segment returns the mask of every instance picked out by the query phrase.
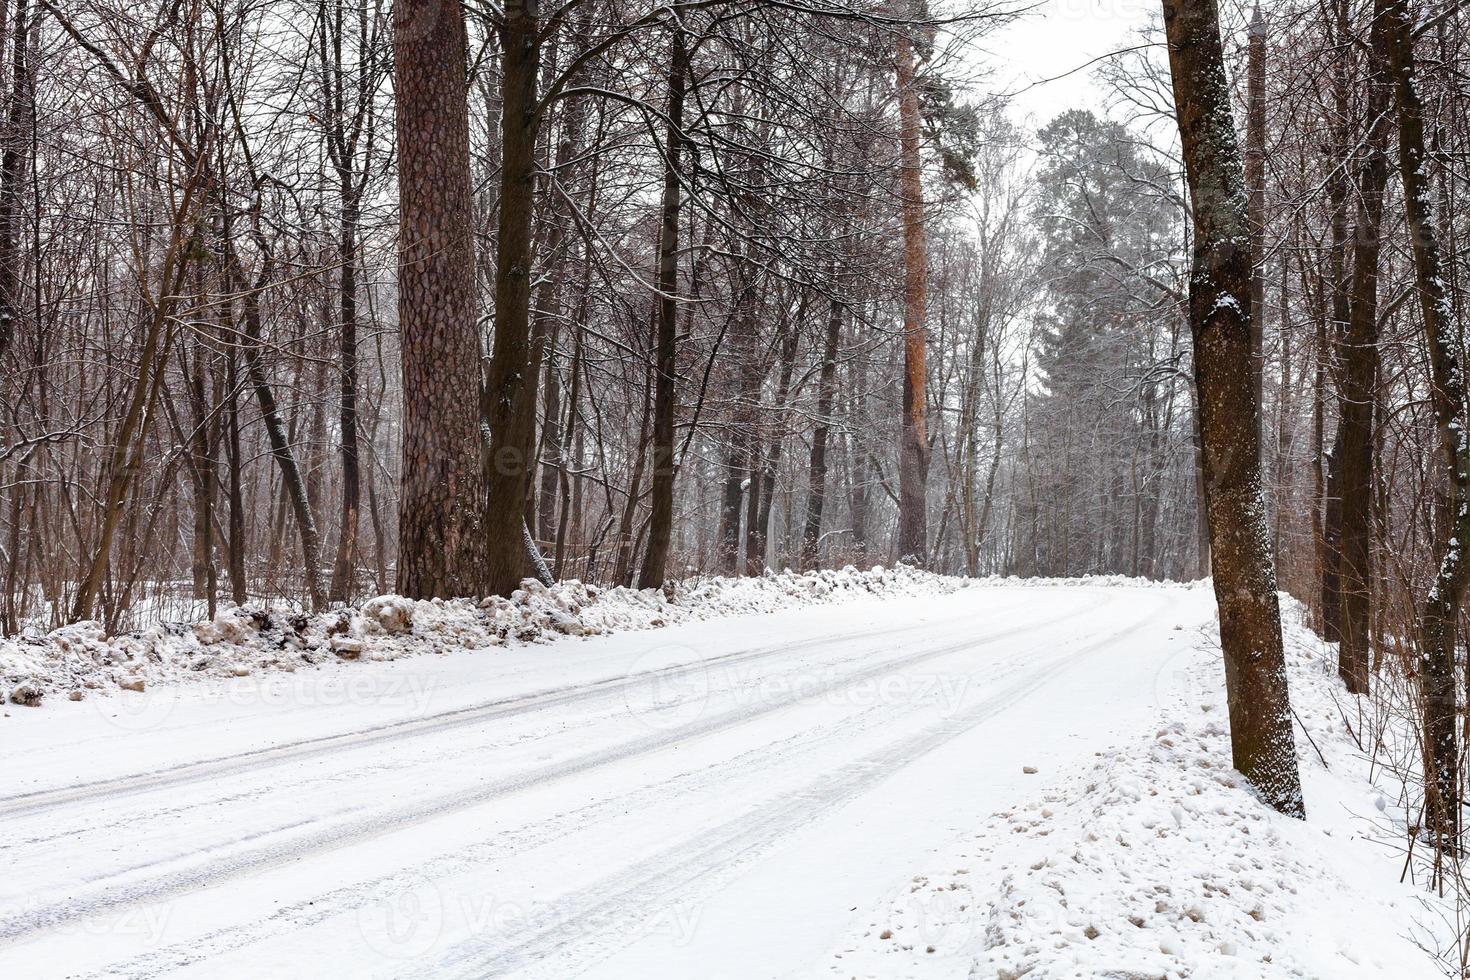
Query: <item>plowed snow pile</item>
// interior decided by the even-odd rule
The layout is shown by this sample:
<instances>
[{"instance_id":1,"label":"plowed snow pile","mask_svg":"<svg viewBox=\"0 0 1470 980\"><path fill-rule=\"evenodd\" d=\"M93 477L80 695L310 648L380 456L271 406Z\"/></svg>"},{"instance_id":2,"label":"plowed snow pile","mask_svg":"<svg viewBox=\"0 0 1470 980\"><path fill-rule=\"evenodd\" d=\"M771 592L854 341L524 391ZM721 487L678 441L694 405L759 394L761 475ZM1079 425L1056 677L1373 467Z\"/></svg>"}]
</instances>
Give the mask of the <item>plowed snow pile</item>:
<instances>
[{"instance_id":1,"label":"plowed snow pile","mask_svg":"<svg viewBox=\"0 0 1470 980\"><path fill-rule=\"evenodd\" d=\"M223 608L213 620L181 628L164 626L109 637L97 622L76 623L48 633L34 632L0 641L0 699L33 706L57 694L80 700L88 690L130 689L195 677L245 676L257 671L297 669L350 660L392 660L407 655L546 641L559 636L578 636L654 628L678 622L836 602L860 597L944 594L964 586L966 581L901 566L863 571L853 568L741 578L699 578L677 583L668 590L603 589L572 580L549 587L530 579L509 598L416 601L389 594L358 605L313 615L259 605Z\"/></svg>"},{"instance_id":2,"label":"plowed snow pile","mask_svg":"<svg viewBox=\"0 0 1470 980\"><path fill-rule=\"evenodd\" d=\"M1383 844L1403 831L1389 776L1382 791L1369 782L1367 761L1352 736L1353 701L1336 677L1335 652L1300 625L1300 608L1289 601L1284 607L1292 700L1301 723L1295 729L1309 815L1306 823L1282 817L1263 805L1232 767L1217 632L1202 638L1157 729L1135 744L1096 754L1094 763L1064 775L1034 803L994 814L974 835L869 916L864 932L834 954L831 974L842 977L1061 978L1348 977L1433 977L1441 974L1419 944L1434 930L1426 894L1398 881L1403 859Z\"/></svg>"}]
</instances>

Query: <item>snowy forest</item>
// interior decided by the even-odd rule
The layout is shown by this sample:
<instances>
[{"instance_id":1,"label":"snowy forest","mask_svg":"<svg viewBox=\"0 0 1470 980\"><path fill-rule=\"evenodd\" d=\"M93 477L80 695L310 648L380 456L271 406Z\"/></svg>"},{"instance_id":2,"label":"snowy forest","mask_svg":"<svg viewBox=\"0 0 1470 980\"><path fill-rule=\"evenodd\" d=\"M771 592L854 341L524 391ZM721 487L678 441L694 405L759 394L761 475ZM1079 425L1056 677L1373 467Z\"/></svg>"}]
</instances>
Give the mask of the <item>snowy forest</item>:
<instances>
[{"instance_id":1,"label":"snowy forest","mask_svg":"<svg viewBox=\"0 0 1470 980\"><path fill-rule=\"evenodd\" d=\"M1002 5L910 12L740 3L638 8L585 2L517 27L474 5L399 4L396 32L389 3L58 4L29 0L9 12L0 259L5 307L4 618L5 631L95 617L115 627L185 616L199 602L279 596L312 607L394 591L447 595L507 591L529 573L522 523L555 577L649 586L671 577L894 562L903 557L943 572L1196 578L1202 567L1185 293L1189 244L1182 177L1159 119L1169 111L1157 56L1139 61L1149 74L1115 78L1119 97L1155 108L1130 124L1074 110L1027 134L983 88L973 45L1014 11ZM1315 328L1303 317L1283 362L1282 431L1302 436L1279 454L1294 513L1309 493ZM498 554L469 577L452 570L458 519L483 523ZM467 251L453 255L409 238L448 212ZM1304 246L1289 248L1293 297L1320 269ZM462 160L410 158L444 140L466 143ZM479 493L489 513L453 518L454 495ZM1283 531L1310 563L1310 531L1294 522ZM467 91L450 109L439 86L461 73ZM1292 158L1297 183L1318 181L1318 161ZM482 433L499 459L479 473ZM512 29L534 49L514 60ZM1299 88L1280 68L1282 96Z\"/></svg>"},{"instance_id":2,"label":"snowy forest","mask_svg":"<svg viewBox=\"0 0 1470 980\"><path fill-rule=\"evenodd\" d=\"M1470 10L1453 0L1162 0L1107 55L1080 64L1098 99L1037 118L1019 103L1004 34L1039 5L1018 0L0 0L0 633L23 646L92 623L100 636L172 635L243 609L342 617L322 641L346 660L357 609L388 622L384 600L507 599L538 589L655 590L674 606L698 584L897 567L949 579L1212 580L1233 765L1263 803L1292 818L1308 813L1296 753L1327 761L1286 682L1295 629L1286 602L1329 650L1342 730L1399 780L1397 853L1427 891L1460 896L1434 954L1451 976L1470 976L1470 886L1462 870L1470 666L1461 607L1470 579L1470 407L1463 372L1470 338ZM1125 5L1081 3L1069 15L1105 18Z\"/></svg>"}]
</instances>

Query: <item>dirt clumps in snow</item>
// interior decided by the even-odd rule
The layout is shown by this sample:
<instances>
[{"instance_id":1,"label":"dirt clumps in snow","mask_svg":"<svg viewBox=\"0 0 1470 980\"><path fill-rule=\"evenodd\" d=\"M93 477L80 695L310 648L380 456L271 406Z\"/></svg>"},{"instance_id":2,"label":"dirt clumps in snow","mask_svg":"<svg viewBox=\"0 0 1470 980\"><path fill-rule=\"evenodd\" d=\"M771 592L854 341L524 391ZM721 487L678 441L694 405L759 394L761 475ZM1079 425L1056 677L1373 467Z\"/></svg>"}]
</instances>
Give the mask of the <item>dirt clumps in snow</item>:
<instances>
[{"instance_id":1,"label":"dirt clumps in snow","mask_svg":"<svg viewBox=\"0 0 1470 980\"><path fill-rule=\"evenodd\" d=\"M34 683L27 682L16 686L10 694L9 699L11 703L22 706L36 707L40 705L45 695L44 691Z\"/></svg>"},{"instance_id":2,"label":"dirt clumps in snow","mask_svg":"<svg viewBox=\"0 0 1470 980\"><path fill-rule=\"evenodd\" d=\"M686 621L836 602L859 597L943 594L965 586L967 581L900 566L862 571L850 566L839 570L772 573L752 578L693 578L658 589L602 588L571 579L549 587L530 578L508 598L412 600L398 595L381 595L357 605L309 615L293 608L255 603L224 608L212 619L185 626L169 624L110 637L97 621L80 622L44 634L36 630L0 640L0 688L17 704L38 705L49 694L79 694L83 688L141 691L148 685L198 678L225 678L344 662L391 660L406 656L655 628Z\"/></svg>"}]
</instances>

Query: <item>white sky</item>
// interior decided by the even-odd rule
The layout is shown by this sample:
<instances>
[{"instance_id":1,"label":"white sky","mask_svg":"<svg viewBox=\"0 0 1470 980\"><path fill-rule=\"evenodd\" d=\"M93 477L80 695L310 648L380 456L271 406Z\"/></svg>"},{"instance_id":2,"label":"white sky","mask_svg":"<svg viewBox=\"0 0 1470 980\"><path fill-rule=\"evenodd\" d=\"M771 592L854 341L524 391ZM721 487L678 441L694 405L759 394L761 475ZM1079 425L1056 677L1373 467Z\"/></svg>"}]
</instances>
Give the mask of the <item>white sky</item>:
<instances>
[{"instance_id":1,"label":"white sky","mask_svg":"<svg viewBox=\"0 0 1470 980\"><path fill-rule=\"evenodd\" d=\"M1040 126L1065 109L1076 107L1102 108L1099 90L1094 86L1091 67L1028 89L1027 85L1071 72L1090 60L1135 42L1135 32L1160 10L1159 0L1037 0L1036 10L983 41L986 61L995 71L990 87L1000 91L1024 90L1012 103L1013 118Z\"/></svg>"}]
</instances>

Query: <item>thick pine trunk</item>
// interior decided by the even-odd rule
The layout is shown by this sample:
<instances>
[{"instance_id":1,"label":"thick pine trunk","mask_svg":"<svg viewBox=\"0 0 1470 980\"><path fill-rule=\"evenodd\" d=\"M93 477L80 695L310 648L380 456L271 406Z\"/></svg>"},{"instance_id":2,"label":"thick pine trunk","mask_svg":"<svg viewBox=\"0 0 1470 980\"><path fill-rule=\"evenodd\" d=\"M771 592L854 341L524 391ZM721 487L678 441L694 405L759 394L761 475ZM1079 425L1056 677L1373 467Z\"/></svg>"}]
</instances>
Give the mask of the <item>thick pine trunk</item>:
<instances>
[{"instance_id":1,"label":"thick pine trunk","mask_svg":"<svg viewBox=\"0 0 1470 980\"><path fill-rule=\"evenodd\" d=\"M900 115L901 187L904 240L904 368L901 443L900 447L898 552L901 560L927 564L927 532L926 501L928 461L928 442L926 417L927 381L926 354L927 250L920 152L921 124L912 40L902 31L898 36L896 68Z\"/></svg>"},{"instance_id":2,"label":"thick pine trunk","mask_svg":"<svg viewBox=\"0 0 1470 980\"><path fill-rule=\"evenodd\" d=\"M466 94L466 34L458 0L397 0L394 6L395 81L400 211L398 303L401 341L403 412L397 591L414 598L478 595L486 589L486 530L482 525L485 494L479 412L474 393L480 390L480 346L476 321L474 234ZM519 526L508 537L521 555ZM512 516L519 525L518 506Z\"/></svg>"},{"instance_id":3,"label":"thick pine trunk","mask_svg":"<svg viewBox=\"0 0 1470 980\"><path fill-rule=\"evenodd\" d=\"M1219 610L1234 763L1273 807L1288 815L1304 815L1291 720L1278 599L1263 497L1259 448L1259 407L1254 397L1251 318L1247 307L1252 269L1246 201L1240 154L1233 125L1215 0L1163 0L1172 78L1191 201L1195 237L1190 299L1214 586Z\"/></svg>"}]
</instances>

